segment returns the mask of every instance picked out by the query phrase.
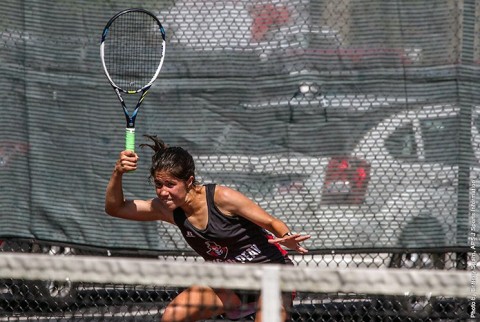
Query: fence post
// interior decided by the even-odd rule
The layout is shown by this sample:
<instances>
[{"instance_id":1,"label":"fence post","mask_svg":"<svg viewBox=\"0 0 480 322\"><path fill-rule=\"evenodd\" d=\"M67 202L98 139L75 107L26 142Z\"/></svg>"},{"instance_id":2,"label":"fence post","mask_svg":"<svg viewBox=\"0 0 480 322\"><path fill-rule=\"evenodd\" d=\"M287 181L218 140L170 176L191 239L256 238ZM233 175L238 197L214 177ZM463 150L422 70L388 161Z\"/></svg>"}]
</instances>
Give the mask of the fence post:
<instances>
[{"instance_id":1,"label":"fence post","mask_svg":"<svg viewBox=\"0 0 480 322\"><path fill-rule=\"evenodd\" d=\"M262 321L275 322L281 322L281 301L280 278L280 267L276 265L265 265L262 270L261 289L262 309L261 307Z\"/></svg>"}]
</instances>

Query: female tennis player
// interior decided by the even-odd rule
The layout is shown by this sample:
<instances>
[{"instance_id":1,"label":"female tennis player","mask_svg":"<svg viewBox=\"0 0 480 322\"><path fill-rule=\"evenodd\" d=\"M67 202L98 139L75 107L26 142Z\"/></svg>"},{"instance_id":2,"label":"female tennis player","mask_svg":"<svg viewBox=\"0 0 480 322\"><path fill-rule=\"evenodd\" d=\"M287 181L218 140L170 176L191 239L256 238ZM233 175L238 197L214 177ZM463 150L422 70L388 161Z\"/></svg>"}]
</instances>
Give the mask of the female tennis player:
<instances>
[{"instance_id":1,"label":"female tennis player","mask_svg":"<svg viewBox=\"0 0 480 322\"><path fill-rule=\"evenodd\" d=\"M281 245L305 254L307 250L299 244L311 236L291 233L285 223L269 214L254 202L241 193L225 186L213 184L201 185L195 178L195 166L192 156L181 147L169 147L155 136L147 136L153 143L140 146L150 146L154 151L149 175L155 185L156 197L149 200L126 200L123 193L122 182L122 174L137 169L138 156L135 152L127 150L121 152L106 190L105 211L112 216L131 220L144 221L162 220L178 226L188 244L207 261L239 263L270 263L294 265ZM217 289L206 287L192 286L181 293L168 305L162 317L162 321L194 321L206 319L223 314L230 318L239 318L239 308L245 316L261 309L260 297L255 294L253 311L243 310L252 299L241 295L233 290ZM283 307L282 312L283 320L287 321L292 301L292 293L283 295ZM255 322L261 321L261 314L256 314Z\"/></svg>"}]
</instances>

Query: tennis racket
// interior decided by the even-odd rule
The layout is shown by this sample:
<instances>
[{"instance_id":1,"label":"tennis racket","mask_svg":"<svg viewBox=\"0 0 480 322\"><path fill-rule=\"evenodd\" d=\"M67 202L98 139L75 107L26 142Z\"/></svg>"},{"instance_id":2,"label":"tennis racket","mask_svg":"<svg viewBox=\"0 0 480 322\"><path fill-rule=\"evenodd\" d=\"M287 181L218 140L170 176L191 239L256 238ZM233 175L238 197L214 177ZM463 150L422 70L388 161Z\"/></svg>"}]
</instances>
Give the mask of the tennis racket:
<instances>
[{"instance_id":1,"label":"tennis racket","mask_svg":"<svg viewBox=\"0 0 480 322\"><path fill-rule=\"evenodd\" d=\"M158 76L162 67L165 55L165 32L160 22L155 15L146 10L133 8L122 11L114 15L108 22L103 30L100 48L100 54L104 71L122 106L127 122L125 140L125 149L135 151L135 121L140 107L148 91ZM122 94L135 94L139 96L136 106L130 114Z\"/></svg>"}]
</instances>

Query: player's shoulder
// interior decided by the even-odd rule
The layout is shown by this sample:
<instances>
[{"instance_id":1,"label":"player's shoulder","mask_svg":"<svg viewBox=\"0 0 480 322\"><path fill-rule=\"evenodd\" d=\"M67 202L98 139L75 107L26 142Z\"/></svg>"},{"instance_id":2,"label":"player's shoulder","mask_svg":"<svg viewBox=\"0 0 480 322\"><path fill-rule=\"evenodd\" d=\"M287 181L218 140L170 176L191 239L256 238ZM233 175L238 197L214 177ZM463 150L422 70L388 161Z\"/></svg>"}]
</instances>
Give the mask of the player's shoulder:
<instances>
[{"instance_id":1,"label":"player's shoulder","mask_svg":"<svg viewBox=\"0 0 480 322\"><path fill-rule=\"evenodd\" d=\"M240 192L228 186L217 184L215 186L215 198L227 198L227 199L233 195L241 194Z\"/></svg>"},{"instance_id":2,"label":"player's shoulder","mask_svg":"<svg viewBox=\"0 0 480 322\"><path fill-rule=\"evenodd\" d=\"M223 185L216 185L215 189L214 198L216 204L222 206L226 206L234 204L248 199L244 194L237 190L233 188Z\"/></svg>"}]
</instances>

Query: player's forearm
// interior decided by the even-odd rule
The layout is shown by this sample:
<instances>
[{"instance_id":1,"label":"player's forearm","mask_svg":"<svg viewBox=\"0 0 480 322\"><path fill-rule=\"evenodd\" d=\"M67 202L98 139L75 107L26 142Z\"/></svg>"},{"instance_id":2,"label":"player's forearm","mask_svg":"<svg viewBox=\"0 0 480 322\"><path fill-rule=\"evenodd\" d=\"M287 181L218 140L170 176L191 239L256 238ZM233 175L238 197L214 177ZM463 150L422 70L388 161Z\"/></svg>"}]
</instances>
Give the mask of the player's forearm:
<instances>
[{"instance_id":1,"label":"player's forearm","mask_svg":"<svg viewBox=\"0 0 480 322\"><path fill-rule=\"evenodd\" d=\"M123 191L122 182L122 174L115 170L112 174L109 182L107 186L105 200L105 209L106 213L112 216L118 216L120 209L124 206L125 202Z\"/></svg>"},{"instance_id":2,"label":"player's forearm","mask_svg":"<svg viewBox=\"0 0 480 322\"><path fill-rule=\"evenodd\" d=\"M281 238L287 233L291 231L290 230L288 226L282 221L278 219L276 219L272 221L270 227L271 225L270 231L275 234L276 237Z\"/></svg>"}]
</instances>

